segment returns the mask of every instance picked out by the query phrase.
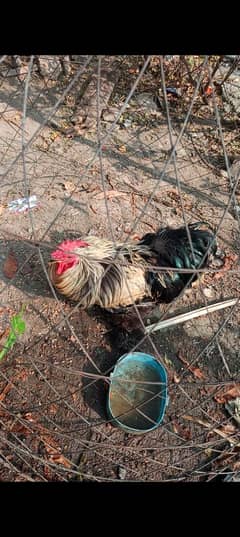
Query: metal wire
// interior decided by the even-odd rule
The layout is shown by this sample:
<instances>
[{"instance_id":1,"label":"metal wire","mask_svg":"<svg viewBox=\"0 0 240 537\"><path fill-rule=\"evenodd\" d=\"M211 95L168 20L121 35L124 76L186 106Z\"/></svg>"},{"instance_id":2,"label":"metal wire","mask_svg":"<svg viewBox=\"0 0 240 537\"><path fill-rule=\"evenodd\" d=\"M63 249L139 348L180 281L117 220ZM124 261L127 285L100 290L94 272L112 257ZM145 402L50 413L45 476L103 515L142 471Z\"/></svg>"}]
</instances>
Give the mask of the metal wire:
<instances>
[{"instance_id":1,"label":"metal wire","mask_svg":"<svg viewBox=\"0 0 240 537\"><path fill-rule=\"evenodd\" d=\"M209 480L239 471L237 452L240 443L238 426L226 412L224 401L239 393L240 357L236 347L239 321L238 303L226 312L207 316L201 326L197 319L186 326L152 335L116 329L97 312L81 312L76 304L64 302L57 295L48 277L47 261L59 238L68 238L67 228L78 237L87 232L127 244L131 237L155 230L161 225L185 225L191 250L194 255L188 224L207 214L213 233L230 264L218 280L219 268L190 270L191 280L176 299L156 312L158 320L165 319L170 311L176 314L209 303L204 280L197 289L190 286L196 274L205 273L210 296L221 299L239 291L239 195L239 173L233 182L231 167L233 150L237 154L238 134L225 129L225 121L238 121L230 117L213 85L240 85L237 60L230 70L223 57L132 57L80 57L75 60L67 59L69 69L56 78L63 63L56 57L42 58L49 66L53 58L56 65L50 74L40 78L35 67L39 61L38 57L18 58L24 67L19 75L8 77L9 56L2 56L0 60L1 94L0 123L0 169L2 185L0 205L0 256L1 296L0 323L1 347L8 334L10 319L26 303L26 333L0 363L0 465L3 480L73 480L116 481L120 479L155 481ZM146 435L132 436L114 427L104 408L112 370L122 348L126 352L137 350L153 353L167 368L170 400L162 425ZM11 216L8 209L9 201L37 193L39 209L30 210ZM79 110L87 116L91 105L95 109L95 125L88 130L82 121L78 130L71 126L72 134L61 123L61 117L69 126ZM212 150L223 154L225 173L219 180L219 170L204 166ZM17 259L17 269L10 278L5 274L9 250ZM133 302L133 308L143 333L146 321L143 308ZM182 83L187 96L170 97ZM212 120L217 130L213 138L207 122ZM197 141L190 134L198 119ZM112 84L113 90L104 98L104 90ZM112 116L110 121L104 119L108 107ZM152 266L152 270L164 271L166 267ZM27 272L29 264L35 264L34 272ZM148 96L148 106L138 99ZM212 94L206 104L206 89ZM181 362L183 350L186 354L183 368ZM47 148L40 146L47 139ZM119 336L125 339L122 347ZM36 281L38 291L33 292Z\"/></svg>"}]
</instances>

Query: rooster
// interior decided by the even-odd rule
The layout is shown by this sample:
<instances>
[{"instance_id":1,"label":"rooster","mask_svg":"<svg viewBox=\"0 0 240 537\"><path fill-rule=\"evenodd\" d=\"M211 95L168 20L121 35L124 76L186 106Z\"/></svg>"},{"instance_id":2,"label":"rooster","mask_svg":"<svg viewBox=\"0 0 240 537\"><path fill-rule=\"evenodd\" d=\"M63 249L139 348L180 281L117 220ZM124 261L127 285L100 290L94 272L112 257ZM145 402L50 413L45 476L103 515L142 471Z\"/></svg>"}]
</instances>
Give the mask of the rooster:
<instances>
[{"instance_id":1,"label":"rooster","mask_svg":"<svg viewBox=\"0 0 240 537\"><path fill-rule=\"evenodd\" d=\"M48 270L50 279L53 285L59 293L72 300L78 302L79 306L85 309L97 305L106 310L115 311L125 311L134 304L149 301L154 304L170 302L179 295L186 285L196 279L197 275L191 271L208 265L210 257L215 254L217 247L213 233L206 229L201 229L204 223L198 222L188 225L191 244L185 227L174 229L167 227L159 230L155 233L149 233L143 236L141 240L124 243L115 243L111 241L93 236L87 236L77 240L67 240L61 243L56 251L52 252ZM189 269L190 272L179 272L175 269Z\"/></svg>"}]
</instances>

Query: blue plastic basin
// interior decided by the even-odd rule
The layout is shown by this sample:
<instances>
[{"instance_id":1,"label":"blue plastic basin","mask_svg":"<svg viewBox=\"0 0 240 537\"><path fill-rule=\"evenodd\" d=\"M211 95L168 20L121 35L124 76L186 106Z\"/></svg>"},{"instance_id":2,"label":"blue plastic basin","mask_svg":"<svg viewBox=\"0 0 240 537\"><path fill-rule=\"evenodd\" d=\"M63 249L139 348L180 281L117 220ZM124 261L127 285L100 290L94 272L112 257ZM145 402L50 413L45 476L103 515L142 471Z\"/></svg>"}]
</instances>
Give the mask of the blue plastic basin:
<instances>
[{"instance_id":1,"label":"blue plastic basin","mask_svg":"<svg viewBox=\"0 0 240 537\"><path fill-rule=\"evenodd\" d=\"M114 424L129 433L133 433L137 434L149 432L153 430L159 426L163 419L168 399L167 392L167 376L165 368L154 356L139 352L134 352L124 355L118 360L113 371L110 376L110 386L108 394L107 406L108 414Z\"/></svg>"}]
</instances>

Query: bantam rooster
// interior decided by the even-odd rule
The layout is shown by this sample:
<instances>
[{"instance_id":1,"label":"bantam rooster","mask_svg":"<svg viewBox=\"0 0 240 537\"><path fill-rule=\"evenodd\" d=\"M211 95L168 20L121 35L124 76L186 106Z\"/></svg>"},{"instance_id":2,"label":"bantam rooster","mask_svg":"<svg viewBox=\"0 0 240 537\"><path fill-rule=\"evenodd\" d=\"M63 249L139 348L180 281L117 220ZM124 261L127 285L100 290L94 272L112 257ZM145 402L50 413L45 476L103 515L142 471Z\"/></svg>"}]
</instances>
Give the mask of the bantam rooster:
<instances>
[{"instance_id":1,"label":"bantam rooster","mask_svg":"<svg viewBox=\"0 0 240 537\"><path fill-rule=\"evenodd\" d=\"M199 222L188 225L192 245L190 245L187 232L184 226L174 230L168 227L155 232L144 235L141 240L124 243L116 243L89 235L78 240L67 240L60 244L57 250L52 253L49 265L49 276L52 283L58 292L68 298L79 303L79 307L86 309L96 304L104 309L117 311L126 309L134 304L148 301L152 303L171 302L183 289L188 282L196 279L197 275L192 273L171 271L171 269L196 269L206 267L211 256L215 254L217 248L214 236L209 230L201 229L203 223ZM166 270L158 270L158 267L166 267Z\"/></svg>"}]
</instances>

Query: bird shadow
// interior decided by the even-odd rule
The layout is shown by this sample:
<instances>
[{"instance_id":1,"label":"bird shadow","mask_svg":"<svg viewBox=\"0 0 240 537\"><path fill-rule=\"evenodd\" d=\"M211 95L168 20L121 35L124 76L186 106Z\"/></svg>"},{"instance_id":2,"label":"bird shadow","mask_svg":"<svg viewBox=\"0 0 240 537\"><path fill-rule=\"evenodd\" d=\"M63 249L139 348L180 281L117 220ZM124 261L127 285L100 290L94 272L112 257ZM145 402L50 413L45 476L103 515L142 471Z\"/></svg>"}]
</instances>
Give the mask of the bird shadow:
<instances>
[{"instance_id":1,"label":"bird shadow","mask_svg":"<svg viewBox=\"0 0 240 537\"><path fill-rule=\"evenodd\" d=\"M101 323L106 329L104 336L104 345L95 347L92 351L91 355L93 362L88 361L83 368L85 375L82 381L82 394L85 402L100 418L105 420L108 418L107 411L107 396L109 388L109 383L107 379L101 379L97 380L86 376L89 374L96 374L108 377L113 370L116 363L121 356L129 352L138 345L138 342L142 339L143 333L139 328L131 331L127 330L122 326L114 321L114 314L108 316L99 308L95 307L88 311L88 315ZM97 364L98 370L93 366Z\"/></svg>"},{"instance_id":2,"label":"bird shadow","mask_svg":"<svg viewBox=\"0 0 240 537\"><path fill-rule=\"evenodd\" d=\"M0 281L6 285L11 285L19 289L29 296L35 296L53 297L46 273L51 254L56 248L58 244L67 239L72 239L79 238L83 232L67 229L63 232L52 232L50 235L50 242L42 241L38 243L30 240L6 239L0 240Z\"/></svg>"},{"instance_id":3,"label":"bird shadow","mask_svg":"<svg viewBox=\"0 0 240 537\"><path fill-rule=\"evenodd\" d=\"M44 271L44 266L46 271L50 255L51 245L46 243L38 246L34 242L22 240L0 240L0 280L7 285L12 285L28 295L41 295L47 297L52 296L45 272ZM40 257L39 251L42 253Z\"/></svg>"}]
</instances>

